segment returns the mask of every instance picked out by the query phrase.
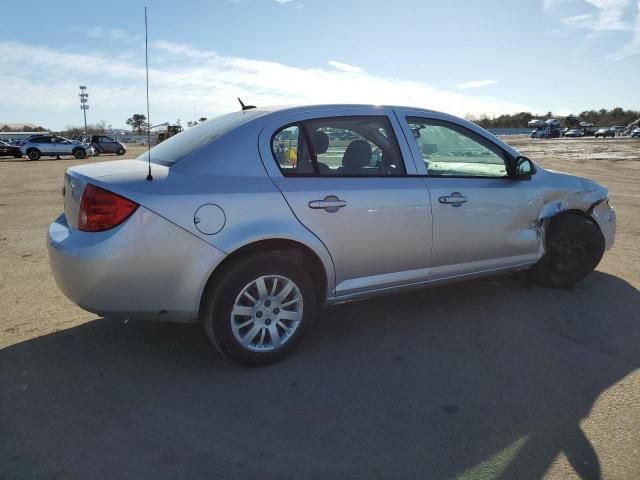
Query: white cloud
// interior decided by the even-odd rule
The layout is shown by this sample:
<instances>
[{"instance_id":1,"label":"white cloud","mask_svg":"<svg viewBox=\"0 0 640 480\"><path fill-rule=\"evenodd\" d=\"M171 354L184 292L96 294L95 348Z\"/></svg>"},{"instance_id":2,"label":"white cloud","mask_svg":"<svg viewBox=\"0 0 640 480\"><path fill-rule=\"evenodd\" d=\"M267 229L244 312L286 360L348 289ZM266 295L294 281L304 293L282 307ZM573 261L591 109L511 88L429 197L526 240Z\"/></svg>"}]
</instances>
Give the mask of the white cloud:
<instances>
[{"instance_id":1,"label":"white cloud","mask_svg":"<svg viewBox=\"0 0 640 480\"><path fill-rule=\"evenodd\" d=\"M475 96L433 87L424 83L369 74L358 67L345 68L302 68L269 61L226 56L185 45L163 42L150 43L150 83L151 115L153 123L191 118L196 107L196 116L211 116L236 109L238 96L255 106L288 103L357 103L409 105L440 110L459 115L484 113L491 114L519 111L533 111L530 106L485 96ZM145 111L145 89L144 51L133 49L129 55L118 58L92 50L88 53L77 53L14 42L0 42L0 103L7 121L19 118L53 128L61 128L68 124L79 124L81 119L77 95L77 85L89 85L90 100L89 121L105 120L120 127L131 114Z\"/></svg>"},{"instance_id":2,"label":"white cloud","mask_svg":"<svg viewBox=\"0 0 640 480\"><path fill-rule=\"evenodd\" d=\"M611 59L616 60L621 60L626 58L632 56L640 54L640 1L638 1L637 8L637 12L633 38L619 50L607 56Z\"/></svg>"},{"instance_id":3,"label":"white cloud","mask_svg":"<svg viewBox=\"0 0 640 480\"><path fill-rule=\"evenodd\" d=\"M479 88L491 85L497 83L497 80L473 80L475 81L470 81L462 83L456 85L457 88L462 89L472 89Z\"/></svg>"},{"instance_id":4,"label":"white cloud","mask_svg":"<svg viewBox=\"0 0 640 480\"><path fill-rule=\"evenodd\" d=\"M281 5L285 5L284 4L292 2L294 0L273 0L277 3Z\"/></svg>"},{"instance_id":5,"label":"white cloud","mask_svg":"<svg viewBox=\"0 0 640 480\"><path fill-rule=\"evenodd\" d=\"M348 73L363 73L364 69L360 67L348 64L333 60L331 60L327 63L332 66L336 69Z\"/></svg>"},{"instance_id":6,"label":"white cloud","mask_svg":"<svg viewBox=\"0 0 640 480\"><path fill-rule=\"evenodd\" d=\"M563 23L572 28L586 29L596 31L605 31L628 30L631 28L628 22L624 17L627 10L631 3L631 0L584 0L592 7L596 10L591 12L572 16L562 19Z\"/></svg>"},{"instance_id":7,"label":"white cloud","mask_svg":"<svg viewBox=\"0 0 640 480\"><path fill-rule=\"evenodd\" d=\"M563 4L565 4L571 1L572 0L543 0L543 9L545 13L550 13L550 12Z\"/></svg>"},{"instance_id":8,"label":"white cloud","mask_svg":"<svg viewBox=\"0 0 640 480\"><path fill-rule=\"evenodd\" d=\"M640 53L640 0L637 4L635 15L635 23L632 19L632 0L543 0L543 8L546 14L557 14L561 4L565 6L564 13L569 8L574 11L581 6L588 6L589 12L579 13L562 18L561 22L566 26L572 29L588 30L587 39L594 39L610 32L632 32L633 36L631 41L615 52L608 54L607 58L614 60L621 60Z\"/></svg>"},{"instance_id":9,"label":"white cloud","mask_svg":"<svg viewBox=\"0 0 640 480\"><path fill-rule=\"evenodd\" d=\"M203 59L216 57L215 52L205 51L197 49L185 44L181 44L163 41L152 42L152 46L157 49L179 57L183 57L189 59Z\"/></svg>"},{"instance_id":10,"label":"white cloud","mask_svg":"<svg viewBox=\"0 0 640 480\"><path fill-rule=\"evenodd\" d=\"M92 38L96 38L116 40L122 40L135 38L136 39L142 38L137 35L131 35L126 31L121 29L115 28L110 28L106 29L98 26L92 26L85 30L86 35Z\"/></svg>"}]
</instances>

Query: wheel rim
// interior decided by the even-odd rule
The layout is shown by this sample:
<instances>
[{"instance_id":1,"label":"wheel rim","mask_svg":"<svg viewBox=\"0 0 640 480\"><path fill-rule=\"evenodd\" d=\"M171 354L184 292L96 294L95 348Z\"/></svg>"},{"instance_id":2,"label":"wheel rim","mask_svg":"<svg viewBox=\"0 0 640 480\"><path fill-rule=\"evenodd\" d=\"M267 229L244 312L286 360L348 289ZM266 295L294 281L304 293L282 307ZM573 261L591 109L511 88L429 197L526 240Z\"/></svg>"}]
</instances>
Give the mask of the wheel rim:
<instances>
[{"instance_id":1,"label":"wheel rim","mask_svg":"<svg viewBox=\"0 0 640 480\"><path fill-rule=\"evenodd\" d=\"M554 243L552 247L554 251L554 264L557 271L564 272L569 272L574 270L579 267L587 256L587 248L581 240L569 240L567 241Z\"/></svg>"},{"instance_id":2,"label":"wheel rim","mask_svg":"<svg viewBox=\"0 0 640 480\"><path fill-rule=\"evenodd\" d=\"M39 156L37 152L33 151L28 154L29 158L34 160L38 159Z\"/></svg>"},{"instance_id":3,"label":"wheel rim","mask_svg":"<svg viewBox=\"0 0 640 480\"><path fill-rule=\"evenodd\" d=\"M289 341L301 324L303 313L303 299L300 290L292 280L279 275L260 276L244 286L235 300L231 314L231 325L234 336L241 346L251 351L260 352L266 352L276 350Z\"/></svg>"}]
</instances>

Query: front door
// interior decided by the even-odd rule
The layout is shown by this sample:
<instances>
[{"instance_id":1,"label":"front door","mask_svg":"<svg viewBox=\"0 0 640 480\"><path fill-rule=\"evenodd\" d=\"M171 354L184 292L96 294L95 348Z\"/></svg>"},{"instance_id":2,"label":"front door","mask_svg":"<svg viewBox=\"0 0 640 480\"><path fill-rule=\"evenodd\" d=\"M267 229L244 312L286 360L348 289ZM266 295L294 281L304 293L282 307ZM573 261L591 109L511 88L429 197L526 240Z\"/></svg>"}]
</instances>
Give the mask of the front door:
<instances>
[{"instance_id":1,"label":"front door","mask_svg":"<svg viewBox=\"0 0 640 480\"><path fill-rule=\"evenodd\" d=\"M508 267L531 264L537 260L542 252L538 226L539 214L543 206L542 191L533 177L529 180L515 180L511 175L510 164L513 160L509 154L486 138L460 124L435 118L425 118L400 115L400 119L404 124L407 138L411 138L414 156L423 161L418 166L428 187L432 203L433 225L433 250L430 264L432 279L483 272Z\"/></svg>"},{"instance_id":2,"label":"front door","mask_svg":"<svg viewBox=\"0 0 640 480\"><path fill-rule=\"evenodd\" d=\"M334 116L308 119L308 114L303 118L292 120L287 124L275 123L261 132L269 139L268 145L261 142L261 154L269 172L299 221L323 242L333 258L336 274L336 296L347 295L423 281L427 279L431 240L431 211L427 191L421 178L415 176L415 169L406 144L399 146L392 123L398 121L383 114ZM408 162L403 161L403 152L407 155Z\"/></svg>"}]
</instances>

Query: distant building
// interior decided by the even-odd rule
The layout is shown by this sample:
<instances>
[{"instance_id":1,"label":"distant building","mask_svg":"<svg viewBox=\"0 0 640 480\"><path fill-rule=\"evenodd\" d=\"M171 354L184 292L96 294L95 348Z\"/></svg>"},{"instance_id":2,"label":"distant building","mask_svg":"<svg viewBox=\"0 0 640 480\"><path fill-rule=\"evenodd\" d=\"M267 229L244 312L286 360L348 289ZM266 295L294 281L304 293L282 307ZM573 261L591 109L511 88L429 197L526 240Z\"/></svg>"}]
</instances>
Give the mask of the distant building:
<instances>
[{"instance_id":1,"label":"distant building","mask_svg":"<svg viewBox=\"0 0 640 480\"><path fill-rule=\"evenodd\" d=\"M39 131L33 132L4 132L0 131L0 140L6 141L9 140L13 140L26 138L33 135L44 134L48 134L51 132L37 132Z\"/></svg>"}]
</instances>

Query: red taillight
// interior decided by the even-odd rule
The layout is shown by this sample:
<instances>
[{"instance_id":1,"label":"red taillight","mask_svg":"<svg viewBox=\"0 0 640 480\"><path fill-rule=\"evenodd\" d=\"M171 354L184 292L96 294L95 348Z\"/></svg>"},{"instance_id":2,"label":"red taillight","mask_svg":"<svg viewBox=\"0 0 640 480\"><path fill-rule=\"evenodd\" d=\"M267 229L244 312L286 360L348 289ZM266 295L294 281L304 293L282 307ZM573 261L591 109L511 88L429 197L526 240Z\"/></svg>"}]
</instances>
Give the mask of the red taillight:
<instances>
[{"instance_id":1,"label":"red taillight","mask_svg":"<svg viewBox=\"0 0 640 480\"><path fill-rule=\"evenodd\" d=\"M91 232L96 232L108 230L122 223L130 216L131 216L138 206L136 203L123 197L91 184L87 184L83 194L79 214L78 229L82 231Z\"/></svg>"}]
</instances>

